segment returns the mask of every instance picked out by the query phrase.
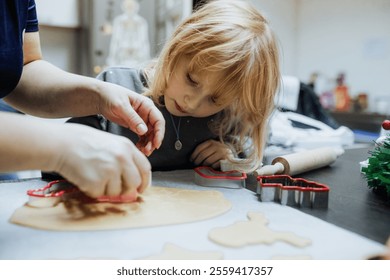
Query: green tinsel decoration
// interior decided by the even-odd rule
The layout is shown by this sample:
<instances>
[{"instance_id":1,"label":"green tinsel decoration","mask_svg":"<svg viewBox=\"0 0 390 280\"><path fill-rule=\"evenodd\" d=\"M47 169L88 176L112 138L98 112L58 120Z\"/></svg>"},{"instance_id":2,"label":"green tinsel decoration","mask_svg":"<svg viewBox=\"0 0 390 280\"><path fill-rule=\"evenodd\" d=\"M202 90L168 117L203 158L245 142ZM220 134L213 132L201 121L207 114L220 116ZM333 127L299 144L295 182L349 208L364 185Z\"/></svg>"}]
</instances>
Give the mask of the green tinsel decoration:
<instances>
[{"instance_id":1,"label":"green tinsel decoration","mask_svg":"<svg viewBox=\"0 0 390 280\"><path fill-rule=\"evenodd\" d=\"M374 150L370 152L371 155L368 159L368 166L362 168L362 171L365 175L369 188L372 188L375 192L388 198L390 198L390 134L388 134L382 144L378 142Z\"/></svg>"}]
</instances>

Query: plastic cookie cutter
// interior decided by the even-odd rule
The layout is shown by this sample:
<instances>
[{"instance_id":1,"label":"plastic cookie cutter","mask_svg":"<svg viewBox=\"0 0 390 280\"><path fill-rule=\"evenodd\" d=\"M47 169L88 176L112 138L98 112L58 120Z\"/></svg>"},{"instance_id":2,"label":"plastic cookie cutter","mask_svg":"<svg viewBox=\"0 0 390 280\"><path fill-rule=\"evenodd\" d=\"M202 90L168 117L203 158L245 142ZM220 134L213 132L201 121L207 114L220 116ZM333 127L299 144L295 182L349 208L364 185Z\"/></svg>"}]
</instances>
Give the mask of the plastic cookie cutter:
<instances>
[{"instance_id":1,"label":"plastic cookie cutter","mask_svg":"<svg viewBox=\"0 0 390 280\"><path fill-rule=\"evenodd\" d=\"M212 187L238 188L245 188L245 181L248 176L244 173L237 171L228 171L224 172L215 170L213 168L204 166L194 168L195 174L195 183L201 186Z\"/></svg>"},{"instance_id":2,"label":"plastic cookie cutter","mask_svg":"<svg viewBox=\"0 0 390 280\"><path fill-rule=\"evenodd\" d=\"M74 185L69 182L65 180L58 180L50 182L42 188L29 190L26 192L29 197L28 205L35 207L52 207L56 205L60 202L72 196L79 195L81 191ZM104 202L115 203L124 203L131 202L135 201L134 196L130 195L120 195L118 196L101 196L95 199L85 196L85 202L88 203Z\"/></svg>"},{"instance_id":3,"label":"plastic cookie cutter","mask_svg":"<svg viewBox=\"0 0 390 280\"><path fill-rule=\"evenodd\" d=\"M258 183L257 188L257 193L261 201L266 202L274 201L275 202L279 202L284 205L299 207L328 208L329 187L323 184L301 178L293 178L288 175L272 175L270 176L258 176L257 179Z\"/></svg>"},{"instance_id":4,"label":"plastic cookie cutter","mask_svg":"<svg viewBox=\"0 0 390 280\"><path fill-rule=\"evenodd\" d=\"M58 180L50 182L42 188L29 190L26 192L29 197L28 205L36 207L50 207L54 206L63 200L64 196L69 195L76 192L79 192L78 188L73 185L65 180Z\"/></svg>"}]
</instances>

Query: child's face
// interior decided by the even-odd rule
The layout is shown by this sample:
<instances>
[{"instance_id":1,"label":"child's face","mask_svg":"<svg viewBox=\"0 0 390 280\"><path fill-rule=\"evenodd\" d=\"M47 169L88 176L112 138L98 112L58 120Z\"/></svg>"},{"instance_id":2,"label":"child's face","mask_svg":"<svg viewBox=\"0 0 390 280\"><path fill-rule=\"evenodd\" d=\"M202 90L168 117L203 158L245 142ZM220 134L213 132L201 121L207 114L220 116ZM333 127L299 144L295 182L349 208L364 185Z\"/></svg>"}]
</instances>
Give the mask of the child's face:
<instances>
[{"instance_id":1,"label":"child's face","mask_svg":"<svg viewBox=\"0 0 390 280\"><path fill-rule=\"evenodd\" d=\"M188 71L189 58L182 58L179 62L173 72L171 77L168 82L168 86L164 93L165 106L172 115L179 116L206 117L214 114L224 109L226 106L217 105L213 97L213 93L214 85L218 83L221 74L213 72L202 71L195 73Z\"/></svg>"}]
</instances>

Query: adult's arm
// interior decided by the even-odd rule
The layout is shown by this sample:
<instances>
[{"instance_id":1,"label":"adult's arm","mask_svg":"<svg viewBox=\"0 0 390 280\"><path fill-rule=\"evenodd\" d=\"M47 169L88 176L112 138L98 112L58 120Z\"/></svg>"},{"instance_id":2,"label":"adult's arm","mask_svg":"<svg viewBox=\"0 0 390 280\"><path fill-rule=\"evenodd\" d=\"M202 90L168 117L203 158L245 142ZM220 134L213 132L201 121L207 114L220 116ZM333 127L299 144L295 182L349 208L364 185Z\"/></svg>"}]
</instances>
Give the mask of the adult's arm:
<instances>
[{"instance_id":1,"label":"adult's arm","mask_svg":"<svg viewBox=\"0 0 390 280\"><path fill-rule=\"evenodd\" d=\"M92 78L74 74L64 71L42 59L38 32L25 33L24 47L24 68L19 84L4 100L20 111L37 116L54 118L83 116L101 114L112 121L130 129L140 135L148 134L150 151L160 147L165 131L165 122L163 117L151 100L128 89L114 84L108 83Z\"/></svg>"},{"instance_id":2,"label":"adult's arm","mask_svg":"<svg viewBox=\"0 0 390 280\"><path fill-rule=\"evenodd\" d=\"M111 134L78 124L59 124L33 119L26 116L10 113L0 112L0 172L5 172L23 170L40 170L59 173L68 180L76 185L84 192L92 197L96 197L104 195L114 196L122 194L136 197L138 192L142 192L150 183L150 164L146 157L139 151L131 141L124 137Z\"/></svg>"}]
</instances>

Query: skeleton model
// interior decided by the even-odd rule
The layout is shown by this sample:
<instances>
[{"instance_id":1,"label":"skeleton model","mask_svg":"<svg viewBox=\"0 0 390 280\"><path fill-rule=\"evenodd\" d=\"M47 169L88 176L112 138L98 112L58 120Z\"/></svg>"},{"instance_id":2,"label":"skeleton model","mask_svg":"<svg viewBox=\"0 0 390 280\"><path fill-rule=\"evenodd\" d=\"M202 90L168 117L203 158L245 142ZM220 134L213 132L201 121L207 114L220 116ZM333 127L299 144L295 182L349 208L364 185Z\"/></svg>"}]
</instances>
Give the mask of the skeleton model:
<instances>
[{"instance_id":1,"label":"skeleton model","mask_svg":"<svg viewBox=\"0 0 390 280\"><path fill-rule=\"evenodd\" d=\"M148 24L146 20L138 14L139 8L139 3L135 0L124 0L122 4L122 9L124 13L116 17L113 22L113 30L107 62L108 66L125 66L136 67L140 64L145 62L150 59L150 47L148 35Z\"/></svg>"}]
</instances>

